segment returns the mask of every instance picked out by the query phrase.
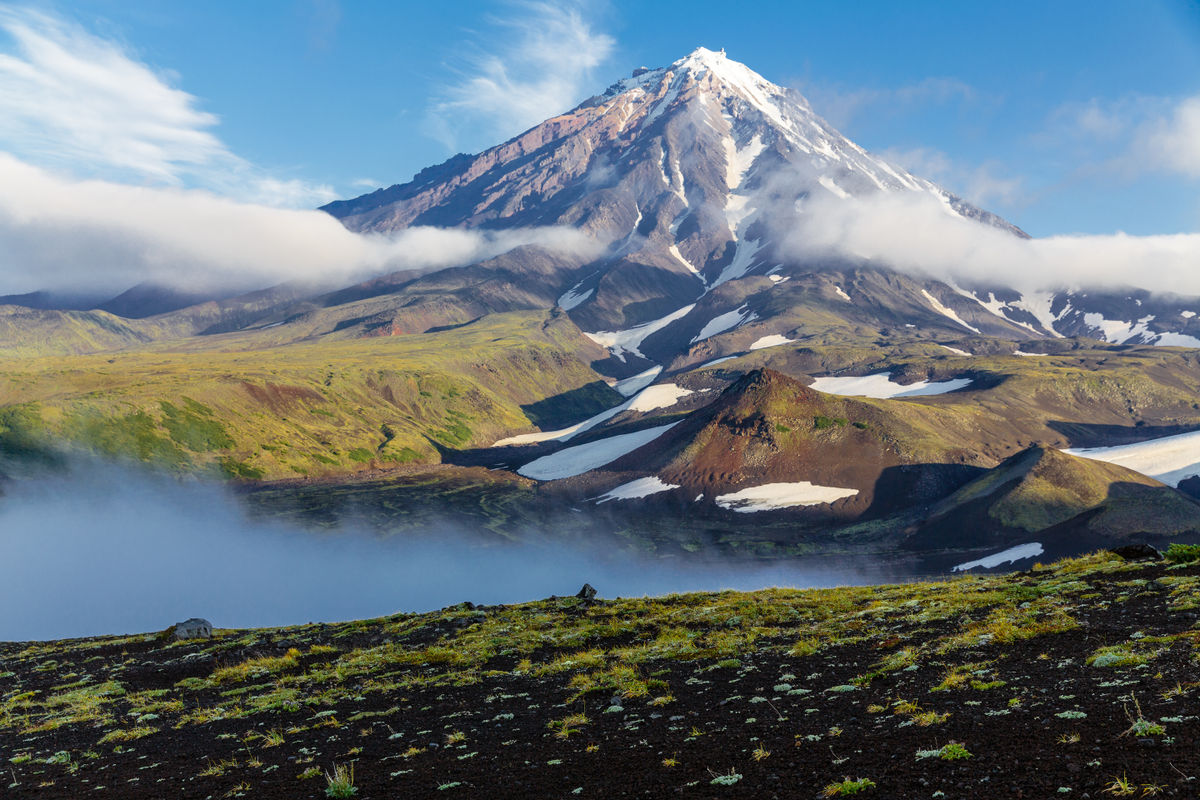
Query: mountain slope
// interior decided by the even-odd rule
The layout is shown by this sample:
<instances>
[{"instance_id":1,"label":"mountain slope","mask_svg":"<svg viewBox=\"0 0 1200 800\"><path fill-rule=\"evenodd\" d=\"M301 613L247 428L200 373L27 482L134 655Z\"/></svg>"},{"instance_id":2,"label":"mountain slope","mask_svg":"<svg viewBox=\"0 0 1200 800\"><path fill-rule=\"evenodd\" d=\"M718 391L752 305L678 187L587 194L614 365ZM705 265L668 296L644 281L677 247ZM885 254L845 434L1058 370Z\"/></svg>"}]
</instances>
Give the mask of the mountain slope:
<instances>
[{"instance_id":1,"label":"mountain slope","mask_svg":"<svg viewBox=\"0 0 1200 800\"><path fill-rule=\"evenodd\" d=\"M263 349L226 351L168 346L109 354L0 360L0 457L40 447L53 451L65 442L111 457L139 459L180 471L220 471L231 477L272 479L369 471L402 463L439 463L442 449L480 446L535 420L553 426L564 413L585 415L621 399L585 364L598 350L563 314L534 313L493 316L454 331L422 336L318 342Z\"/></svg>"},{"instance_id":2,"label":"mountain slope","mask_svg":"<svg viewBox=\"0 0 1200 800\"><path fill-rule=\"evenodd\" d=\"M819 273L837 265L800 263L776 249L773 213L817 192L831 197L863 196L878 192L913 192L934 198L950 213L984 221L1023 236L1015 227L862 150L815 115L801 95L772 84L725 55L701 48L666 68L642 73L501 145L474 156L460 156L419 174L412 182L324 207L355 231L388 232L412 225L449 225L486 228L568 224L612 244L608 256L539 276L557 282L555 297L585 331L622 331L676 314L694 303L698 306L664 325L686 342L703 334L710 320L745 306L744 315L767 321L778 315L773 306L795 307L803 281L784 287L782 278ZM850 317L875 328L904 321L953 330L1026 338L1031 332L939 283L897 277L890 283L866 279ZM718 289L748 277L758 282L738 289ZM833 302L832 317L852 310ZM829 292L846 279L826 281ZM679 351L677 343L655 361ZM626 348L617 359L638 355Z\"/></svg>"},{"instance_id":3,"label":"mountain slope","mask_svg":"<svg viewBox=\"0 0 1200 800\"><path fill-rule=\"evenodd\" d=\"M909 529L905 546L914 550L986 548L993 550L1035 539L1052 558L1063 552L1077 552L1091 548L1200 532L1200 504L1182 493L1151 478L1122 467L1073 456L1051 448L1035 446L1012 457L934 505L916 527Z\"/></svg>"},{"instance_id":4,"label":"mountain slope","mask_svg":"<svg viewBox=\"0 0 1200 800\"><path fill-rule=\"evenodd\" d=\"M585 473L551 485L551 489L588 497L633 480L656 480L675 488L673 496L687 501L696 512L735 507L738 502L721 498L768 484L804 484L838 490L842 494L831 502L787 504L789 513L816 519L856 519L865 515L878 516L924 501L939 499L994 463L984 453L955 446L939 433L954 415L936 407L914 403L867 401L815 392L796 380L770 370L754 370L731 384L710 404L679 419L671 408L660 417L604 432L609 437L671 421L678 423L640 448Z\"/></svg>"}]
</instances>

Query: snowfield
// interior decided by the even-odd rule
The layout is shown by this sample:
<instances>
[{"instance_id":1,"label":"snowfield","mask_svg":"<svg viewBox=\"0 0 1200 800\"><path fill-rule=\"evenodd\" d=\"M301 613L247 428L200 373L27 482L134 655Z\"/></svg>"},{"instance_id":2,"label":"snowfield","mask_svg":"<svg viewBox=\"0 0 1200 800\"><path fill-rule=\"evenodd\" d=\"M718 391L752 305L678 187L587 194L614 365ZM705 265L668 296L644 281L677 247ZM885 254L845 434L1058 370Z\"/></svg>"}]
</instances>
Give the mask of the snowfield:
<instances>
[{"instance_id":1,"label":"snowfield","mask_svg":"<svg viewBox=\"0 0 1200 800\"><path fill-rule=\"evenodd\" d=\"M646 387L650 385L662 370L662 366L656 366L635 375L617 382L614 387L616 391L626 397L632 396L636 394Z\"/></svg>"},{"instance_id":2,"label":"snowfield","mask_svg":"<svg viewBox=\"0 0 1200 800\"><path fill-rule=\"evenodd\" d=\"M1180 333L1169 332L1159 334L1152 344L1158 346L1173 346L1195 348L1200 348L1200 338Z\"/></svg>"},{"instance_id":3,"label":"snowfield","mask_svg":"<svg viewBox=\"0 0 1200 800\"><path fill-rule=\"evenodd\" d=\"M626 404L628 410L640 412L647 412L675 405L683 397L693 394L692 390L683 388L673 383L665 383L648 387Z\"/></svg>"},{"instance_id":4,"label":"snowfield","mask_svg":"<svg viewBox=\"0 0 1200 800\"><path fill-rule=\"evenodd\" d=\"M790 483L772 483L743 489L737 492L717 496L714 501L720 507L743 513L773 510L789 507L817 505L830 503L836 500L857 495L858 489L819 486L806 481Z\"/></svg>"},{"instance_id":5,"label":"snowfield","mask_svg":"<svg viewBox=\"0 0 1200 800\"><path fill-rule=\"evenodd\" d=\"M751 344L749 349L752 351L772 347L789 343L796 341L779 334L774 334L761 337Z\"/></svg>"},{"instance_id":6,"label":"snowfield","mask_svg":"<svg viewBox=\"0 0 1200 800\"><path fill-rule=\"evenodd\" d=\"M680 486L666 483L656 476L648 476L623 484L612 489L595 499L596 505L612 500L638 499L680 487Z\"/></svg>"},{"instance_id":7,"label":"snowfield","mask_svg":"<svg viewBox=\"0 0 1200 800\"><path fill-rule=\"evenodd\" d=\"M966 322L952 309L946 306L930 293L926 290L922 288L921 293L935 311L973 332L979 335L980 331Z\"/></svg>"},{"instance_id":8,"label":"snowfield","mask_svg":"<svg viewBox=\"0 0 1200 800\"><path fill-rule=\"evenodd\" d=\"M622 331L603 331L583 334L598 344L609 349L612 355L623 361L626 353L640 357L644 357L638 348L646 338L685 316L694 308L696 304L689 304L664 317Z\"/></svg>"},{"instance_id":9,"label":"snowfield","mask_svg":"<svg viewBox=\"0 0 1200 800\"><path fill-rule=\"evenodd\" d=\"M738 308L715 317L709 321L690 342L694 343L731 329L757 318L757 314L748 310L748 306L744 304Z\"/></svg>"},{"instance_id":10,"label":"snowfield","mask_svg":"<svg viewBox=\"0 0 1200 800\"><path fill-rule=\"evenodd\" d=\"M1011 563L1024 559L1031 558L1041 555L1044 547L1039 543L1035 542L1016 546L986 557L954 566L951 571L965 571L976 567L993 568L1006 563Z\"/></svg>"},{"instance_id":11,"label":"snowfield","mask_svg":"<svg viewBox=\"0 0 1200 800\"><path fill-rule=\"evenodd\" d=\"M651 442L679 423L672 423L626 434L622 434L567 448L535 460L518 469L518 474L540 481L555 480L579 475L609 463Z\"/></svg>"},{"instance_id":12,"label":"snowfield","mask_svg":"<svg viewBox=\"0 0 1200 800\"><path fill-rule=\"evenodd\" d=\"M581 293L576 292L576 287L563 294L557 301L559 306L564 310L571 310L583 303L593 294L594 289L589 289Z\"/></svg>"},{"instance_id":13,"label":"snowfield","mask_svg":"<svg viewBox=\"0 0 1200 800\"><path fill-rule=\"evenodd\" d=\"M922 381L907 385L902 385L892 381L890 373L878 373L871 375L856 377L817 377L809 388L830 394L846 396L860 396L885 399L937 395L959 390L972 384L972 379L960 378L937 382Z\"/></svg>"},{"instance_id":14,"label":"snowfield","mask_svg":"<svg viewBox=\"0 0 1200 800\"><path fill-rule=\"evenodd\" d=\"M1123 466L1176 487L1183 479L1200 474L1200 430L1126 445L1092 448L1076 448L1063 450L1068 454Z\"/></svg>"},{"instance_id":15,"label":"snowfield","mask_svg":"<svg viewBox=\"0 0 1200 800\"><path fill-rule=\"evenodd\" d=\"M672 406L682 397L692 394L692 390L682 388L673 383L669 383L647 387L629 400L572 426L562 429L523 434L505 438L495 442L491 447L501 447L534 444L555 440L564 442L583 432L591 429L625 411L647 412ZM662 369L655 368L654 375Z\"/></svg>"}]
</instances>

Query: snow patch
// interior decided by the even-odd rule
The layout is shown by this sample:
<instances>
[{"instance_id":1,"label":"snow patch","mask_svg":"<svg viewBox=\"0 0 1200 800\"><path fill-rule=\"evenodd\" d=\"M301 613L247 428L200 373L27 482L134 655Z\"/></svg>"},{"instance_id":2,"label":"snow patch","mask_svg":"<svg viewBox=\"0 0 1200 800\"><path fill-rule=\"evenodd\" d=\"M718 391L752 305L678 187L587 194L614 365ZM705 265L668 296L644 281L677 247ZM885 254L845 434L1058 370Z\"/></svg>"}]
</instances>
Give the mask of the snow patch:
<instances>
[{"instance_id":1,"label":"snow patch","mask_svg":"<svg viewBox=\"0 0 1200 800\"><path fill-rule=\"evenodd\" d=\"M635 375L617 382L614 387L616 391L626 397L636 394L646 387L650 385L662 370L662 366L656 366Z\"/></svg>"},{"instance_id":2,"label":"snow patch","mask_svg":"<svg viewBox=\"0 0 1200 800\"><path fill-rule=\"evenodd\" d=\"M593 428L625 411L647 412L672 406L681 398L694 392L670 383L645 388L636 395L622 404L606 410L572 426L562 429L516 435L495 442L491 447L518 446L553 441L567 441L577 435ZM662 367L654 369L655 376Z\"/></svg>"},{"instance_id":3,"label":"snow patch","mask_svg":"<svg viewBox=\"0 0 1200 800\"><path fill-rule=\"evenodd\" d=\"M716 496L715 501L718 506L742 513L747 513L779 509L788 507L817 505L831 503L840 499L857 495L858 489L831 487L815 485L807 481L790 483L772 483L743 489L737 492Z\"/></svg>"},{"instance_id":4,"label":"snow patch","mask_svg":"<svg viewBox=\"0 0 1200 800\"><path fill-rule=\"evenodd\" d=\"M789 343L796 341L777 334L772 334L760 338L750 345L750 350L752 351L772 347Z\"/></svg>"},{"instance_id":5,"label":"snow patch","mask_svg":"<svg viewBox=\"0 0 1200 800\"><path fill-rule=\"evenodd\" d=\"M1016 546L986 557L954 566L951 571L965 571L976 567L993 568L1006 563L1011 563L1021 560L1035 557L1043 554L1043 547L1040 543L1034 542Z\"/></svg>"},{"instance_id":6,"label":"snow patch","mask_svg":"<svg viewBox=\"0 0 1200 800\"><path fill-rule=\"evenodd\" d=\"M1068 454L1119 465L1156 479L1171 486L1177 486L1183 479L1200 474L1200 430L1125 445L1091 448L1076 448L1064 450Z\"/></svg>"},{"instance_id":7,"label":"snow patch","mask_svg":"<svg viewBox=\"0 0 1200 800\"><path fill-rule=\"evenodd\" d=\"M1055 293L1047 291L1042 292L1032 292L1022 296L1020 300L1009 304L1010 307L1026 311L1032 315L1044 329L1056 337L1062 338L1062 334L1057 331L1054 326L1070 309L1069 303L1056 315L1051 312Z\"/></svg>"},{"instance_id":8,"label":"snow patch","mask_svg":"<svg viewBox=\"0 0 1200 800\"><path fill-rule=\"evenodd\" d=\"M743 185L755 159L762 153L766 146L759 135L755 134L745 147L738 149L731 134L721 139L726 152L726 182L729 192L726 197L725 212L728 227L735 242L741 242L743 229L748 221L757 210L750 203L750 197L746 193L735 191ZM754 250L758 249L756 241Z\"/></svg>"},{"instance_id":9,"label":"snow patch","mask_svg":"<svg viewBox=\"0 0 1200 800\"><path fill-rule=\"evenodd\" d=\"M726 178L727 188L731 190L738 189L743 183L753 163L766 147L759 134L755 134L745 147L739 149L731 136L723 139L723 143L726 153Z\"/></svg>"},{"instance_id":10,"label":"snow patch","mask_svg":"<svg viewBox=\"0 0 1200 800\"><path fill-rule=\"evenodd\" d=\"M973 357L972 353L956 348L944 345L940 345L938 346L952 353L961 356Z\"/></svg>"},{"instance_id":11,"label":"snow patch","mask_svg":"<svg viewBox=\"0 0 1200 800\"><path fill-rule=\"evenodd\" d=\"M922 288L921 293L931 305L935 311L961 325L974 333L979 334L980 330L972 326L960 318L956 312L943 304L936 298L926 290Z\"/></svg>"},{"instance_id":12,"label":"snow patch","mask_svg":"<svg viewBox=\"0 0 1200 800\"><path fill-rule=\"evenodd\" d=\"M760 241L756 240L746 240L737 242L734 256L730 263L725 267L710 288L714 288L726 282L740 278L749 272L755 265L755 257L762 248Z\"/></svg>"},{"instance_id":13,"label":"snow patch","mask_svg":"<svg viewBox=\"0 0 1200 800\"><path fill-rule=\"evenodd\" d=\"M736 359L739 356L725 356L712 360L700 365L700 368L708 367Z\"/></svg>"},{"instance_id":14,"label":"snow patch","mask_svg":"<svg viewBox=\"0 0 1200 800\"><path fill-rule=\"evenodd\" d=\"M555 480L579 475L609 463L653 441L679 423L677 422L629 433L613 436L584 444L570 447L532 461L517 470L518 474L541 481Z\"/></svg>"},{"instance_id":15,"label":"snow patch","mask_svg":"<svg viewBox=\"0 0 1200 800\"><path fill-rule=\"evenodd\" d=\"M679 485L667 484L656 476L648 476L623 484L612 489L596 498L594 503L599 504L612 500L619 500L638 499L673 489L679 488Z\"/></svg>"},{"instance_id":16,"label":"snow patch","mask_svg":"<svg viewBox=\"0 0 1200 800\"><path fill-rule=\"evenodd\" d=\"M748 306L744 304L733 311L727 312L711 319L689 343L694 343L731 329L757 318L757 314L748 310Z\"/></svg>"},{"instance_id":17,"label":"snow patch","mask_svg":"<svg viewBox=\"0 0 1200 800\"><path fill-rule=\"evenodd\" d=\"M1156 346L1173 346L1195 348L1200 348L1200 338L1185 334L1170 332L1158 334L1158 336L1153 343Z\"/></svg>"},{"instance_id":18,"label":"snow patch","mask_svg":"<svg viewBox=\"0 0 1200 800\"><path fill-rule=\"evenodd\" d=\"M840 285L835 285L834 287L836 294L847 302L852 302L851 297L844 291Z\"/></svg>"},{"instance_id":19,"label":"snow patch","mask_svg":"<svg viewBox=\"0 0 1200 800\"><path fill-rule=\"evenodd\" d=\"M557 302L562 309L568 311L578 306L587 300L593 293L595 289L589 289L581 293L577 293L577 286L562 295Z\"/></svg>"},{"instance_id":20,"label":"snow patch","mask_svg":"<svg viewBox=\"0 0 1200 800\"><path fill-rule=\"evenodd\" d=\"M723 283L742 277L756 266L754 258L762 248L762 243L755 238L737 242L737 249L733 253L733 258L712 284L714 289Z\"/></svg>"},{"instance_id":21,"label":"snow patch","mask_svg":"<svg viewBox=\"0 0 1200 800\"><path fill-rule=\"evenodd\" d=\"M626 353L639 357L644 357L639 348L646 338L685 316L694 308L696 304L690 304L662 318L645 323L626 330L618 331L603 331L584 334L596 343L609 349L612 355L623 361Z\"/></svg>"},{"instance_id":22,"label":"snow patch","mask_svg":"<svg viewBox=\"0 0 1200 800\"><path fill-rule=\"evenodd\" d=\"M817 377L809 388L830 394L846 396L862 396L882 399L937 395L959 390L972 384L972 379L960 378L937 382L920 381L906 386L892 381L890 373L885 372L859 377Z\"/></svg>"},{"instance_id":23,"label":"snow patch","mask_svg":"<svg viewBox=\"0 0 1200 800\"><path fill-rule=\"evenodd\" d=\"M684 266L692 273L704 281L699 270L681 254L676 243L669 246L668 251Z\"/></svg>"},{"instance_id":24,"label":"snow patch","mask_svg":"<svg viewBox=\"0 0 1200 800\"><path fill-rule=\"evenodd\" d=\"M984 300L974 293L963 288L952 282L946 283L958 294L977 303L990 313L1009 323L1014 324L1036 333L1041 333L1029 323L1011 318L1008 313L1012 308L1009 303L997 299L993 292L988 292L988 299Z\"/></svg>"},{"instance_id":25,"label":"snow patch","mask_svg":"<svg viewBox=\"0 0 1200 800\"><path fill-rule=\"evenodd\" d=\"M675 405L680 399L695 392L672 383L665 383L648 387L626 404L627 410L643 413Z\"/></svg>"},{"instance_id":26,"label":"snow patch","mask_svg":"<svg viewBox=\"0 0 1200 800\"><path fill-rule=\"evenodd\" d=\"M1112 343L1124 344L1147 333L1147 324L1155 319L1155 315L1150 315L1133 322L1106 319L1099 313L1090 312L1084 314L1084 320L1086 324L1102 331L1105 341Z\"/></svg>"}]
</instances>

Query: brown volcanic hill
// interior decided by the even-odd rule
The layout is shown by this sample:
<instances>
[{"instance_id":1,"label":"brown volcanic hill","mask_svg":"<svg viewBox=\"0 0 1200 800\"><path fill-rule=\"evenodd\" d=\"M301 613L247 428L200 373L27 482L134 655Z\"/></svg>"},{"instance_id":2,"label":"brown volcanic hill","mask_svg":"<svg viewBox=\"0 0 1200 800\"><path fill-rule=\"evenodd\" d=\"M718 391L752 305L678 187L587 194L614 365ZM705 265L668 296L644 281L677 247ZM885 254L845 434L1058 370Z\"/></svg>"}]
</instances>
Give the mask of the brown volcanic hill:
<instances>
[{"instance_id":1,"label":"brown volcanic hill","mask_svg":"<svg viewBox=\"0 0 1200 800\"><path fill-rule=\"evenodd\" d=\"M1110 546L1116 541L1165 536L1200 530L1200 504L1175 489L1149 477L1120 466L1073 456L1052 448L1034 446L1010 458L937 503L904 543L914 549L987 547L992 548L1029 540L1034 533L1052 554L1064 549Z\"/></svg>"},{"instance_id":2,"label":"brown volcanic hill","mask_svg":"<svg viewBox=\"0 0 1200 800\"><path fill-rule=\"evenodd\" d=\"M944 497L992 464L975 450L962 449L931 436L943 411L937 407L899 401L868 401L820 393L781 373L764 369L751 371L729 386L715 402L691 414L658 440L574 482L591 484L598 478L608 484L628 479L635 473L656 475L664 482L681 486L689 500L702 492L708 505L719 496L762 484L808 482L817 486L857 490L857 495L826 504L788 510L848 520L868 514L874 516Z\"/></svg>"}]
</instances>

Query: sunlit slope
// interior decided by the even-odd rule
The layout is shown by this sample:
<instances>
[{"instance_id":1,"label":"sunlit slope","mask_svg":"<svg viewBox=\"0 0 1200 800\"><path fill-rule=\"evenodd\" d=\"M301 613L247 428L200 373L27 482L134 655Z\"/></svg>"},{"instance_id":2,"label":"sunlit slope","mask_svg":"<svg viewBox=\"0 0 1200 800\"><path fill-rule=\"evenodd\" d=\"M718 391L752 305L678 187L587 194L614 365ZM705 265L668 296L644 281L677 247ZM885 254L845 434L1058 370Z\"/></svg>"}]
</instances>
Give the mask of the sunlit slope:
<instances>
[{"instance_id":1,"label":"sunlit slope","mask_svg":"<svg viewBox=\"0 0 1200 800\"><path fill-rule=\"evenodd\" d=\"M1082 340L1058 343L1063 352L1032 356L1013 356L1011 343L981 339L950 342L956 347L981 353L974 356L959 356L938 345L912 341L880 346L865 341L836 346L785 345L755 351L705 370L715 374L735 374L766 367L804 380L803 375L862 375L889 373L897 383L970 377L974 382L964 390L937 396L912 398L902 402L941 408L934 433L998 462L1036 442L1057 447L1098 445L1137 440L1200 428L1200 352L1181 348L1118 347Z\"/></svg>"},{"instance_id":2,"label":"sunlit slope","mask_svg":"<svg viewBox=\"0 0 1200 800\"><path fill-rule=\"evenodd\" d=\"M103 311L68 311L35 309L3 304L0 308L0 357L34 357L52 355L67 355L121 349L142 344L170 333L170 329L142 320L128 320Z\"/></svg>"},{"instance_id":3,"label":"sunlit slope","mask_svg":"<svg viewBox=\"0 0 1200 800\"><path fill-rule=\"evenodd\" d=\"M1158 541L1158 537L1186 534L1200 529L1200 503L1158 481L1119 466L1072 456L1054 449L1035 446L1012 457L939 502L911 530L906 545L915 549L945 547L996 547L1036 539L1052 552L1099 546L1111 546L1124 540Z\"/></svg>"},{"instance_id":4,"label":"sunlit slope","mask_svg":"<svg viewBox=\"0 0 1200 800\"><path fill-rule=\"evenodd\" d=\"M458 329L434 334L318 342L226 352L211 349L175 350L160 344L155 350L0 361L0 443L7 451L36 449L59 438L110 455L129 456L182 469L219 468L232 477L269 478L343 472L407 462L438 462L440 449L485 445L506 432L531 425L530 414L553 418L556 413L585 415L619 399L587 365L596 348L562 315L536 312L492 316Z\"/></svg>"}]
</instances>

